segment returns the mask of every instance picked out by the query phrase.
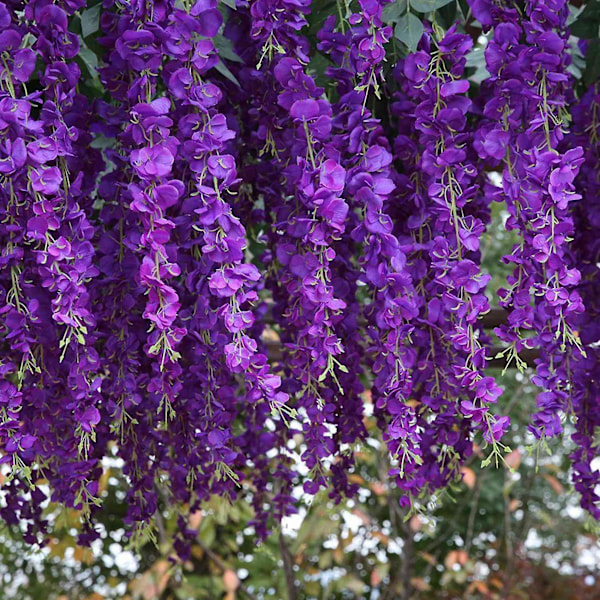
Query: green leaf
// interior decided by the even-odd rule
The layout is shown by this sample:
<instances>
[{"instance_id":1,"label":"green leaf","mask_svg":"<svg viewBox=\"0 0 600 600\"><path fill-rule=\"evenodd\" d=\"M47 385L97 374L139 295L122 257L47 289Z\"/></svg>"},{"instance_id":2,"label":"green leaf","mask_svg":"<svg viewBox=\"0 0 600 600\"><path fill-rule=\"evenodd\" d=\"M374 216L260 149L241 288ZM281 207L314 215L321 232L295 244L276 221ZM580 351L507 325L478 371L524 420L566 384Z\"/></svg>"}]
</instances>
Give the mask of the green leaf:
<instances>
[{"instance_id":1,"label":"green leaf","mask_svg":"<svg viewBox=\"0 0 600 600\"><path fill-rule=\"evenodd\" d=\"M572 61L567 69L576 79L581 80L583 76L583 72L585 68L586 62L585 58L579 47L578 43L571 43L571 55Z\"/></svg>"},{"instance_id":2,"label":"green leaf","mask_svg":"<svg viewBox=\"0 0 600 600\"><path fill-rule=\"evenodd\" d=\"M102 85L98 75L97 68L99 63L97 55L86 45L82 37L80 37L80 49L77 57L83 64L89 73L90 77L89 80L92 86L102 90Z\"/></svg>"},{"instance_id":3,"label":"green leaf","mask_svg":"<svg viewBox=\"0 0 600 600\"><path fill-rule=\"evenodd\" d=\"M466 66L470 68L474 68L474 72L467 78L471 81L480 85L489 75L485 58L485 52L483 47L476 47L467 55Z\"/></svg>"},{"instance_id":4,"label":"green leaf","mask_svg":"<svg viewBox=\"0 0 600 600\"><path fill-rule=\"evenodd\" d=\"M599 33L600 25L600 1L594 0L588 3L583 10L578 16L575 22L571 26L571 33L578 37L588 39L597 38Z\"/></svg>"},{"instance_id":5,"label":"green leaf","mask_svg":"<svg viewBox=\"0 0 600 600\"><path fill-rule=\"evenodd\" d=\"M599 27L599 22L592 20L578 19L571 28L571 32L573 35L583 39L590 39L598 37Z\"/></svg>"},{"instance_id":6,"label":"green leaf","mask_svg":"<svg viewBox=\"0 0 600 600\"><path fill-rule=\"evenodd\" d=\"M223 62L223 61L219 60L219 62L215 65L215 69L222 75L237 86L240 87L240 83L235 76Z\"/></svg>"},{"instance_id":7,"label":"green leaf","mask_svg":"<svg viewBox=\"0 0 600 600\"><path fill-rule=\"evenodd\" d=\"M383 22L388 23L397 23L406 12L406 0L397 0L390 4L385 5L382 12L382 18Z\"/></svg>"},{"instance_id":8,"label":"green leaf","mask_svg":"<svg viewBox=\"0 0 600 600\"><path fill-rule=\"evenodd\" d=\"M207 517L203 519L198 536L208 547L212 546L216 538L216 524L213 517Z\"/></svg>"},{"instance_id":9,"label":"green leaf","mask_svg":"<svg viewBox=\"0 0 600 600\"><path fill-rule=\"evenodd\" d=\"M225 37L221 34L219 34L213 38L213 42L215 47L218 51L219 55L222 59L240 63L244 61L235 53L231 40Z\"/></svg>"},{"instance_id":10,"label":"green leaf","mask_svg":"<svg viewBox=\"0 0 600 600\"><path fill-rule=\"evenodd\" d=\"M90 98L101 98L106 92L95 69L95 65L97 65L97 57L94 61L95 54L89 49L82 49L81 47L77 57L77 61L82 69L82 72L87 71L91 74L90 76L82 77L82 81L80 81L81 92Z\"/></svg>"},{"instance_id":11,"label":"green leaf","mask_svg":"<svg viewBox=\"0 0 600 600\"><path fill-rule=\"evenodd\" d=\"M309 24L309 39L313 34L315 35L321 28L326 19L332 14L337 14L337 4L336 0L323 0L316 5L307 17L307 20Z\"/></svg>"},{"instance_id":12,"label":"green leaf","mask_svg":"<svg viewBox=\"0 0 600 600\"><path fill-rule=\"evenodd\" d=\"M410 0L410 7L418 12L423 13L428 13L436 10L446 5L455 0Z\"/></svg>"},{"instance_id":13,"label":"green leaf","mask_svg":"<svg viewBox=\"0 0 600 600\"><path fill-rule=\"evenodd\" d=\"M600 75L600 40L595 39L590 41L586 56L586 65L583 77L585 85L592 85L597 80Z\"/></svg>"},{"instance_id":14,"label":"green leaf","mask_svg":"<svg viewBox=\"0 0 600 600\"><path fill-rule=\"evenodd\" d=\"M103 150L110 147L114 145L114 139L106 137L100 134L99 134L91 141L90 146L93 148Z\"/></svg>"},{"instance_id":15,"label":"green leaf","mask_svg":"<svg viewBox=\"0 0 600 600\"><path fill-rule=\"evenodd\" d=\"M81 15L81 29L83 37L87 37L95 33L99 30L99 24L101 8L101 4L98 4L85 10Z\"/></svg>"},{"instance_id":16,"label":"green leaf","mask_svg":"<svg viewBox=\"0 0 600 600\"><path fill-rule=\"evenodd\" d=\"M95 53L86 46L82 45L79 51L79 56L87 68L89 72L92 77L97 77L96 69L98 66L98 59Z\"/></svg>"},{"instance_id":17,"label":"green leaf","mask_svg":"<svg viewBox=\"0 0 600 600\"><path fill-rule=\"evenodd\" d=\"M332 63L328 58L319 52L315 52L312 56L309 63L309 72L313 75L318 86L326 88L332 82L326 75L326 70Z\"/></svg>"},{"instance_id":18,"label":"green leaf","mask_svg":"<svg viewBox=\"0 0 600 600\"><path fill-rule=\"evenodd\" d=\"M405 44L408 48L410 52L414 52L423 34L424 28L422 21L417 17L409 12L398 22L394 30L394 35L397 39Z\"/></svg>"},{"instance_id":19,"label":"green leaf","mask_svg":"<svg viewBox=\"0 0 600 600\"><path fill-rule=\"evenodd\" d=\"M233 10L236 10L236 4L235 0L219 0L225 5Z\"/></svg>"},{"instance_id":20,"label":"green leaf","mask_svg":"<svg viewBox=\"0 0 600 600\"><path fill-rule=\"evenodd\" d=\"M436 14L436 18L445 29L449 29L453 25L457 19L457 15L458 3L456 1L448 3L440 9Z\"/></svg>"}]
</instances>

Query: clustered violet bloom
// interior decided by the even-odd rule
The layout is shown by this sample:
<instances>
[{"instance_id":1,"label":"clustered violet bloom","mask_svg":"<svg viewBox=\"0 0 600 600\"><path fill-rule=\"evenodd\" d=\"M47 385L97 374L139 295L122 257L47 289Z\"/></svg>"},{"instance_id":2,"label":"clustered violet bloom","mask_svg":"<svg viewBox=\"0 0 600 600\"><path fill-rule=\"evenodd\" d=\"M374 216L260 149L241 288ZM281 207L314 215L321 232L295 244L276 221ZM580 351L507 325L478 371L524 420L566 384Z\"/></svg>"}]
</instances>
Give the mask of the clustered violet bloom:
<instances>
[{"instance_id":1,"label":"clustered violet bloom","mask_svg":"<svg viewBox=\"0 0 600 600\"><path fill-rule=\"evenodd\" d=\"M435 490L453 479L472 450L472 431L480 430L485 442L491 446L491 458L498 458L504 450L500 438L509 425L508 417L495 417L489 409L501 393L499 386L485 372L486 354L478 326L478 318L490 309L484 291L489 278L480 271L479 238L485 227L489 212L481 192L473 159L473 135L469 120L471 102L467 95L470 83L463 79L465 57L471 46L471 39L452 28L445 34L434 27L427 30L416 52L399 65L397 75L401 88L393 107L400 129L395 145L396 156L403 162L403 171L396 176L396 205L391 217L398 219L395 230L406 257L418 300L411 340L414 351L411 390L414 417L403 419L398 425L398 435L406 448L419 435L419 447L401 455L398 470L399 484L413 497L425 489Z\"/></svg>"},{"instance_id":2,"label":"clustered violet bloom","mask_svg":"<svg viewBox=\"0 0 600 600\"><path fill-rule=\"evenodd\" d=\"M484 108L484 121L475 144L482 159L503 168L502 190L496 190L495 195L505 201L510 215L506 228L519 231L519 242L504 260L515 265L508 288L500 291L501 305L510 311L507 325L498 329L498 336L509 345L506 351L510 360L519 361L518 352L534 343L542 352L534 382L542 388L531 428L537 438L551 437L563 431L559 415L570 406L569 383L573 366L584 354L577 329L578 316L583 312L582 299L576 288L581 276L568 254L568 241L573 232L573 220L570 214L570 203L579 199L574 182L584 157L581 147L571 146L564 150L561 144L565 134L565 109L570 97L570 77L566 71L568 64L567 3L558 0L550 2L527 2L524 16L515 9L477 1L472 7L485 28L494 25L493 35L485 51L491 77L486 83L490 97ZM536 338L524 338L520 330L533 330Z\"/></svg>"},{"instance_id":3,"label":"clustered violet bloom","mask_svg":"<svg viewBox=\"0 0 600 600\"><path fill-rule=\"evenodd\" d=\"M401 504L420 503L458 477L480 436L498 460L510 420L491 411L502 389L486 371L487 350L480 319L489 309L480 246L494 200L504 202L518 243L504 260L515 268L499 298L509 317L497 331L509 363L525 348L540 348L534 381L541 389L530 430L542 440L561 431L563 414L574 415L573 474L584 508L598 518L600 473L593 468L598 428L599 317L598 84L575 103L569 66L566 1L527 0L521 10L502 0L471 0L469 6L490 40L484 52L489 75L477 89L466 76L466 59L474 42L455 25L444 32L432 18L416 48L384 69L391 29L382 22L387 0L360 0L322 22L316 49L329 66L316 77L307 29L311 0L239 0L235 8L219 6L216 0L103 0L93 47L104 48L97 73L77 59L86 41L76 33L86 0L2 0L0 8L0 463L10 474L3 486L2 518L12 524L23 522L29 542L48 529L41 510L47 499L82 511L81 542L92 542L104 456L119 456L128 481L126 521L135 535L144 534L163 501L179 507L176 551L186 558L192 537L187 517L213 495L247 498L255 512L251 522L260 538L295 509L294 486L312 494L325 486L336 501L355 492L353 451L367 435L363 409L371 397L375 419L392 458L391 475L403 494ZM570 133L565 126L570 106L575 122ZM294 466L299 457L308 474Z\"/></svg>"},{"instance_id":4,"label":"clustered violet bloom","mask_svg":"<svg viewBox=\"0 0 600 600\"><path fill-rule=\"evenodd\" d=\"M0 69L0 101L2 105L2 201L4 216L3 275L9 275L3 290L3 326L10 351L3 360L3 436L7 437L5 462L12 460L15 475L19 473L28 484L38 476L37 466L44 463L44 475L50 483L54 500L73 506L86 506L95 500L98 455L103 455L106 440L100 440L100 361L96 347L96 318L90 300L89 283L98 273L94 260L91 192L103 161L98 152L91 147L89 100L76 90L82 73L74 60L79 50L79 38L68 30L70 16L82 6L74 1L62 7L46 1L28 2L23 12L11 3L0 5L2 65ZM5 512L20 514L22 519L34 519L45 494L35 486L29 496L31 506L17 496L9 501ZM36 77L38 91L28 92L29 82Z\"/></svg>"},{"instance_id":5,"label":"clustered violet bloom","mask_svg":"<svg viewBox=\"0 0 600 600\"><path fill-rule=\"evenodd\" d=\"M381 19L384 3L365 1L360 4L360 12L348 17L350 29L344 33L335 31L332 17L320 33L320 48L331 55L337 66L329 71L336 82L340 98L334 109L335 148L340 151L348 182L344 196L351 208L352 226L346 233L348 253L356 241L362 244L360 281L370 289L375 301L364 306L365 317L371 325L367 330L372 337L371 348L376 357L371 366L375 375L373 397L377 410L385 421L385 407L391 420L386 434L391 453L403 464L401 480L411 479L409 473L420 461L420 440L414 409L408 402L411 390L411 369L414 365L415 352L410 349L412 321L418 314L418 302L405 256L393 231L393 224L387 212L390 195L395 187L390 175L392 155L380 124L366 107L370 94L378 94L381 81L381 64L385 55L383 47L391 33L390 28L383 27Z\"/></svg>"},{"instance_id":6,"label":"clustered violet bloom","mask_svg":"<svg viewBox=\"0 0 600 600\"><path fill-rule=\"evenodd\" d=\"M582 343L586 354L574 366L574 391L572 395L572 408L576 418L574 436L575 448L572 456L574 485L582 498L581 504L596 519L600 518L600 497L597 490L600 480L600 471L592 466L597 455L596 444L597 434L600 429L600 396L598 390L598 376L600 365L600 356L598 345L600 338L600 328L598 320L600 313L600 238L597 233L600 222L600 199L598 195L600 160L600 146L598 142L600 105L599 87L597 83L590 88L573 109L573 126L571 134L565 138L565 145L582 146L585 158L575 182L576 188L583 198L574 204L573 218L574 222L574 239L572 245L572 255L581 272L581 279L577 288L582 297L586 311L581 314L578 323Z\"/></svg>"},{"instance_id":7,"label":"clustered violet bloom","mask_svg":"<svg viewBox=\"0 0 600 600\"><path fill-rule=\"evenodd\" d=\"M263 130L265 148L270 150L282 181L281 190L285 201L268 207L275 215L275 226L285 232L287 239L276 247L281 304L276 308L287 330L283 340L287 349L291 388L296 393L297 405L307 417L303 425L306 448L302 458L311 471L311 478L303 484L306 491L313 493L327 482L322 462L338 452L332 432L340 417L337 398L345 392L339 379L349 371L345 358L347 353L339 333L347 303L339 297L341 289L335 285L333 268L337 255L335 246L344 233L349 208L343 197L347 173L332 142L332 107L305 68L307 41L297 33L298 25L304 21L306 5L289 2L258 2L251 2L252 34L256 44L256 59L268 86L272 103L264 106L263 110L269 111L278 126Z\"/></svg>"},{"instance_id":8,"label":"clustered violet bloom","mask_svg":"<svg viewBox=\"0 0 600 600\"><path fill-rule=\"evenodd\" d=\"M198 503L213 493L234 493L243 467L257 452L265 454L275 438L265 432L265 419L284 410L288 396L279 390L280 378L272 373L251 332L255 319L250 306L258 299L254 288L260 276L255 266L245 261L246 234L230 203L238 183L235 161L229 147L235 135L217 108L223 97L219 86L206 77L219 59L211 38L217 34L222 21L215 2L196 2L184 7L147 11L145 7L118 8L103 15L104 45L110 49L108 65L101 70L105 84L120 100L120 115L130 114L123 131L116 129L115 108L101 104L104 122L99 130L118 139L117 152L111 156L120 171L115 182L115 171L105 177L104 197L116 192L117 205L109 204L107 216L120 232L118 265L104 263L121 280L129 275L148 296L142 316L150 322L150 334L144 346L146 357L139 356L139 336L131 335L131 323L106 319L110 339L131 337L130 351L123 357L128 373L114 372L113 407L122 441L120 450L131 465L127 472L133 481L130 517L141 524L153 515L158 501L155 480L161 469L172 471L172 492L183 502L189 502L193 492ZM241 436L232 432L239 409L236 389L241 381L245 388L244 414L252 423ZM154 440L139 440L132 425L141 420L156 433ZM140 377L139 364L151 366L151 377ZM136 227L124 205L139 216L140 227ZM143 405L152 406L159 419L149 417ZM137 300L128 294L124 299L133 307ZM124 377L130 381L127 389L118 381ZM128 73L128 85L123 85L123 74ZM260 435L264 444L251 443ZM107 235L105 243L115 250ZM174 455L165 451L176 446ZM122 353L115 342L114 353ZM148 464L149 454L157 458ZM133 392L134 402L126 397Z\"/></svg>"}]
</instances>

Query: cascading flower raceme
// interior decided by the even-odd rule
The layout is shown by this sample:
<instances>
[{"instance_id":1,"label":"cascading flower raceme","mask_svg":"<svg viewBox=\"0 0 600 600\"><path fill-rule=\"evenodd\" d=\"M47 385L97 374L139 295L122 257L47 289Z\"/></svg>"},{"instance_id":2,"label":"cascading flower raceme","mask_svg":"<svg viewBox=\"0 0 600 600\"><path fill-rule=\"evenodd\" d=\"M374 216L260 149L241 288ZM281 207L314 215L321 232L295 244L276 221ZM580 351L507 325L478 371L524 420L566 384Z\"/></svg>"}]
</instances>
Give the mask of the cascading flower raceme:
<instances>
[{"instance_id":1,"label":"cascading flower raceme","mask_svg":"<svg viewBox=\"0 0 600 600\"><path fill-rule=\"evenodd\" d=\"M575 448L572 456L574 485L582 498L582 506L596 519L600 518L600 496L597 491L600 480L600 471L594 468L594 460L597 456L595 445L600 426L600 398L597 384L600 365L599 360L598 342L600 338L600 329L598 325L600 273L600 241L597 232L600 221L600 205L598 193L600 182L600 105L599 84L595 83L585 94L573 109L573 126L571 134L564 139L567 144L584 148L584 161L575 182L575 187L581 198L576 204L573 212L574 236L570 257L580 269L581 278L577 288L585 304L585 312L579 316L578 327L586 355L575 364L573 382L572 409L576 419L573 437Z\"/></svg>"},{"instance_id":2,"label":"cascading flower raceme","mask_svg":"<svg viewBox=\"0 0 600 600\"><path fill-rule=\"evenodd\" d=\"M566 129L566 107L570 97L570 75L566 72L569 62L566 23L568 8L566 2L527 2L523 15L513 8L484 3L474 3L475 14L481 18L484 26L494 25L493 35L486 50L486 59L491 76L487 83L490 98L484 109L485 122L478 133L476 145L481 158L503 168L502 190L495 193L505 201L510 215L506 228L519 231L519 242L504 260L516 266L508 287L500 292L501 305L510 310L509 323L498 331L500 338L509 344L506 352L510 360L519 361L518 351L534 343L542 351L534 381L543 389L538 398L539 409L534 417L531 428L537 438L548 438L562 432L561 411L569 411L571 369L584 355L577 328L578 317L584 309L577 287L581 274L569 258L568 241L573 232L573 220L569 212L570 203L578 199L573 183L584 157L581 148L576 146L563 149L561 145ZM532 330L536 335L527 339L520 330Z\"/></svg>"},{"instance_id":3,"label":"cascading flower raceme","mask_svg":"<svg viewBox=\"0 0 600 600\"><path fill-rule=\"evenodd\" d=\"M63 7L39 0L22 7L2 4L2 34L1 100L3 104L2 144L7 157L3 162L2 193L5 231L3 250L4 301L3 306L5 338L10 349L3 361L4 390L3 423L6 453L3 462L13 461L13 475L19 474L33 491L27 495L15 485L18 500L15 512L28 521L41 511L45 493L31 482L40 476L39 466L44 464L44 476L50 483L53 499L88 511L97 491L98 459L105 451L105 441L100 423L100 360L96 345L95 318L87 286L98 272L94 259L91 193L103 159L90 145L90 101L76 90L82 74L75 60L79 46L78 37L68 30L69 19L79 7L74 3ZM13 510L12 499L5 510ZM29 91L32 82L37 91Z\"/></svg>"},{"instance_id":4,"label":"cascading flower raceme","mask_svg":"<svg viewBox=\"0 0 600 600\"><path fill-rule=\"evenodd\" d=\"M269 104L262 109L270 111L275 124L258 131L264 139L264 149L270 153L282 180L283 201L265 195L265 201L273 199L274 203L264 207L274 214L274 226L288 234L285 240L278 239L274 249L280 289L276 310L286 334L282 338L286 348L291 390L296 393L297 405L305 419L302 426L306 445L302 458L312 474L303 487L311 494L326 484L325 462L339 453L333 430L343 436L339 397L345 395L340 379L350 371L345 363L348 354L340 334L347 303L339 297L341 290L335 285L336 243L343 237L349 207L342 197L347 175L332 141L332 107L322 90L305 70L307 40L297 33L309 4L255 2L249 7L253 23L251 32L256 44L257 67L267 82Z\"/></svg>"},{"instance_id":5,"label":"cascading flower raceme","mask_svg":"<svg viewBox=\"0 0 600 600\"><path fill-rule=\"evenodd\" d=\"M320 33L320 48L331 55L337 66L329 71L336 83L340 99L334 108L335 146L339 151L348 174L345 198L353 212L349 214L353 220L343 239L351 252L353 244L360 243L363 249L359 259L362 273L356 278L370 290L375 300L364 307L364 315L370 326L367 331L373 336L370 349L378 356L371 366L376 377L373 388L376 408L381 412L386 408L391 420L387 433L390 451L402 466L400 478L404 484L410 477L411 467L420 464L420 447L414 407L409 404L411 389L411 369L414 365L414 352L410 349L412 321L418 314L419 300L415 293L405 256L393 231L393 224L387 212L390 195L395 187L390 176L392 156L381 125L367 108L369 98L378 95L381 84L381 64L385 55L384 48L392 29L383 27L381 19L384 3L362 2L359 12L347 18L351 28L345 33L335 31L332 17Z\"/></svg>"},{"instance_id":6,"label":"cascading flower raceme","mask_svg":"<svg viewBox=\"0 0 600 600\"><path fill-rule=\"evenodd\" d=\"M150 535L161 505L176 506L179 529L174 549L187 558L192 537L187 518L214 495L246 498L255 512L250 522L261 539L295 509L299 488L312 495L325 487L336 502L355 493L354 452L368 436L363 418L372 411L391 458L391 478L401 491L401 504L419 508L456 478L480 445L498 462L510 420L502 415L501 386L487 371L489 339L482 326L494 292L482 267L482 244L494 200L506 206L506 228L518 242L504 260L514 269L498 299L508 318L496 331L506 361L525 369L522 350L539 350L532 380L541 389L529 431L543 443L563 430L566 415L573 415L573 478L584 508L599 518L597 454L600 315L598 209L598 83L576 97L567 24L567 2L473 0L467 3L488 39L485 54L488 76L475 82L466 63L481 30L462 21L444 28L432 9L413 53L392 43L393 29L384 22L389 0L358 0L321 17L322 7L311 0L165 1L3 0L0 4L0 471L0 515L10 525L22 522L28 542L39 541L50 529L43 512L50 501L81 512L80 542L93 542L104 464L118 458L128 482L126 521L133 537Z\"/></svg>"},{"instance_id":7,"label":"cascading flower raceme","mask_svg":"<svg viewBox=\"0 0 600 600\"><path fill-rule=\"evenodd\" d=\"M142 317L150 322L150 334L144 344L145 357L139 356L140 336L131 333L131 320L118 322L113 307L104 324L115 352L123 353L117 342L127 337L131 345L114 377L113 407L122 449L133 484L130 517L139 524L151 518L160 499L156 481L163 471L171 471L173 497L182 503L205 500L211 493L234 493L244 466L271 448L273 436L264 429L267 417L284 409L287 398L250 333L255 320L250 307L257 298L255 286L260 277L255 266L245 261L246 238L244 227L231 208L237 182L235 160L228 147L235 136L218 106L223 96L218 85L206 76L219 59L212 39L218 32L222 20L215 3L196 2L189 6L161 11L117 9L105 15L103 44L111 49L109 63L101 73L107 87L118 93L120 115L129 114L129 120L119 132L114 108L101 104L104 119L99 130L118 139L117 153L110 155L116 167L123 167L115 182L116 169L105 177L103 192L111 227L103 239L113 254L118 244L119 265L104 263L108 270L116 268L117 281L138 293L147 293ZM251 420L243 434L233 433L240 411ZM142 422L155 434L147 440L139 440L135 426ZM133 307L138 300L129 294L118 299ZM112 233L115 219L121 239L115 241ZM140 227L136 227L130 212L140 215ZM241 399L236 390L241 382L246 390ZM140 375L140 366L151 371ZM123 73L130 73L125 87ZM177 446L174 456L167 450ZM126 398L133 393L134 403Z\"/></svg>"},{"instance_id":8,"label":"cascading flower raceme","mask_svg":"<svg viewBox=\"0 0 600 600\"><path fill-rule=\"evenodd\" d=\"M402 89L395 104L398 117L407 120L406 130L396 140L397 151L405 163L402 174L397 177L399 202L406 203L412 213L405 226L399 223L397 231L413 273L414 286L422 305L414 319L414 345L421 350L413 359L413 395L418 403L417 413L397 424L406 449L397 471L401 481L406 470L411 474L404 486L411 496L425 488L438 489L452 479L472 450L471 431L479 431L491 451L490 458L499 459L504 449L500 440L509 423L508 417L497 417L489 410L502 391L491 377L485 374L486 352L478 326L478 319L490 310L484 291L490 276L482 273L480 267L479 239L485 228L486 211L476 179L476 170L471 161L473 137L468 120L472 103L466 94L470 83L463 79L466 55L472 44L471 39L452 28L443 34L435 26L426 32L417 51L407 57L398 75ZM419 432L420 444L417 450L408 446L415 438L413 430Z\"/></svg>"},{"instance_id":9,"label":"cascading flower raceme","mask_svg":"<svg viewBox=\"0 0 600 600\"><path fill-rule=\"evenodd\" d=\"M574 439L578 445L573 457L574 484L582 496L582 504L594 517L598 515L598 499L595 489L599 474L591 467L594 456L592 440L597 427L593 414L596 395L592 389L596 370L593 329L590 325L595 297L592 292L594 243L584 250L593 208L585 208L589 200L581 201L584 181L593 189L595 178L589 175L596 163L593 136L594 119L591 90L579 106L573 107L573 116L579 118L576 135L567 134L568 107L573 101L568 35L566 24L569 10L566 2L526 2L524 14L507 3L472 2L474 13L486 29L493 27L491 39L485 51L490 78L486 82L484 118L475 144L482 162L502 170L502 186L492 192L496 199L505 202L509 215L506 227L519 232L519 242L504 260L515 267L508 288L500 291L500 304L510 311L507 325L498 329L499 338L508 344L505 354L522 367L518 352L525 347L537 346L541 349L534 381L541 389L538 398L538 410L532 420L531 431L542 442L561 433L565 414L573 414L576 420ZM590 118L589 125L581 120L584 113ZM588 282L581 282L584 271Z\"/></svg>"}]
</instances>

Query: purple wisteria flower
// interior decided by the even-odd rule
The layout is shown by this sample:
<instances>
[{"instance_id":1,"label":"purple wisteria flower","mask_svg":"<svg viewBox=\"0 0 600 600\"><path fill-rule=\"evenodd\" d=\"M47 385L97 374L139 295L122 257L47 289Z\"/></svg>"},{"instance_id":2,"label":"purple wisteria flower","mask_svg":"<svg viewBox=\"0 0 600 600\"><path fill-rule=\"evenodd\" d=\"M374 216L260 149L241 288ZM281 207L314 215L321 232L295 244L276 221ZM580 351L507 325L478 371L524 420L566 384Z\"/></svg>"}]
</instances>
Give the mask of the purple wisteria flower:
<instances>
[{"instance_id":1,"label":"purple wisteria flower","mask_svg":"<svg viewBox=\"0 0 600 600\"><path fill-rule=\"evenodd\" d=\"M521 350L539 348L533 381L540 389L530 431L541 442L561 432L567 415L574 423L573 479L588 512L600 515L597 471L599 324L598 83L576 100L565 0L511 2L474 0L467 3L489 40L484 52L488 74L481 82L466 68L476 24L457 23L444 30L432 10L414 53L391 46L392 29L383 22L388 0L357 0L323 19L310 0L254 0L220 4L216 0L106 1L89 6L84 0L1 0L0 13L0 465L11 473L3 485L2 519L22 527L31 544L48 531L42 508L49 501L81 511L80 542L93 542L105 457L120 457L128 484L125 520L135 541L144 539L165 500L178 507L177 553L186 560L194 537L185 518L213 496L245 499L255 512L250 521L260 539L296 509L296 489L313 495L325 487L335 502L356 492L354 454L370 433L364 417L372 408L379 438L391 453L391 478L401 491L401 506L416 509L458 477L479 444L490 453L484 462L501 458L510 420L495 413L503 390L486 369L489 338L481 327L491 299L490 276L482 270L482 243L494 201L505 202L506 228L518 241L503 259L513 270L498 296L507 321L496 330L507 360L522 367ZM98 31L85 19L88 8L99 11Z\"/></svg>"}]
</instances>

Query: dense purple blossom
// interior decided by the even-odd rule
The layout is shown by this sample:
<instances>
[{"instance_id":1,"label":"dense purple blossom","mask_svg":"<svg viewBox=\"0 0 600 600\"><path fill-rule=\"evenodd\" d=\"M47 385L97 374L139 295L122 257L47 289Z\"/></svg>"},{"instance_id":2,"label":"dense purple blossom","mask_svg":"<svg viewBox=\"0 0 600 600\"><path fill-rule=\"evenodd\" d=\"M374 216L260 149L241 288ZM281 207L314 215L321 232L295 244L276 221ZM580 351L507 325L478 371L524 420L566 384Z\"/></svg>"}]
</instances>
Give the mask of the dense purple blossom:
<instances>
[{"instance_id":1,"label":"dense purple blossom","mask_svg":"<svg viewBox=\"0 0 600 600\"><path fill-rule=\"evenodd\" d=\"M496 24L492 38L486 49L486 60L492 77L485 82L490 97L484 108L484 121L475 144L481 156L492 164L503 164L503 186L493 193L505 201L510 214L506 228L520 231L520 242L504 260L515 265L514 273L508 280L509 287L500 291L501 304L510 310L509 323L498 331L499 337L510 345L506 352L509 360L519 361L517 352L533 343L540 346L542 353L535 381L543 390L538 397L539 410L531 425L536 437L554 436L562 430L559 414L570 406L568 386L572 365L583 356L576 323L584 308L576 287L581 275L571 261L566 244L573 231L573 220L569 213L570 204L578 199L573 183L584 157L580 147L571 147L563 151L562 141L566 132L565 108L570 99L566 23L568 10L566 2L557 1L552 3L528 2L523 16L514 9L479 2L474 5L475 11L483 11L485 27ZM522 330L535 331L536 338L524 338Z\"/></svg>"},{"instance_id":2,"label":"dense purple blossom","mask_svg":"<svg viewBox=\"0 0 600 600\"><path fill-rule=\"evenodd\" d=\"M85 524L80 537L87 544L98 535L93 526L104 456L120 456L128 483L126 520L135 535L144 534L164 499L180 507L177 551L185 557L191 536L184 516L215 494L230 498L244 494L255 510L252 524L261 538L294 508L294 485L313 495L326 486L335 501L354 493L354 451L367 436L363 409L370 390L376 421L392 458L391 477L402 492L401 504L418 506L457 478L478 444L497 462L506 449L502 440L511 423L502 413L501 387L486 369L490 340L480 324L490 305L490 276L482 268L482 246L493 201L504 203L516 245L503 260L514 269L498 298L508 317L496 331L506 360L522 367L521 350L540 349L532 381L540 388L530 430L541 443L562 431L566 414L574 417L573 475L585 509L599 517L597 454L599 317L598 83L575 101L565 0L528 0L520 6L498 0L473 0L468 4L489 39L484 52L488 74L479 85L466 67L475 40L456 23L445 29L432 17L413 53L389 51L393 30L383 22L387 0L359 0L342 13L313 22L311 0L240 0L234 9L211 0L103 1L92 47L104 49L97 70L83 58L93 52L79 33L85 0L4 0L0 7L0 466L11 471L1 512L7 522L25 521L28 541L46 530L41 507L46 499L80 510Z\"/></svg>"},{"instance_id":3,"label":"dense purple blossom","mask_svg":"<svg viewBox=\"0 0 600 600\"><path fill-rule=\"evenodd\" d=\"M600 498L597 491L600 480L600 471L592 464L596 456L595 441L600 425L599 395L598 391L599 355L597 343L600 338L598 323L600 272L600 239L596 232L600 221L600 206L597 193L599 183L598 174L600 155L600 148L598 144L598 113L600 100L597 83L590 88L573 109L573 131L565 140L570 144L581 146L584 150L585 160L575 181L576 189L581 195L580 201L576 202L573 213L574 223L574 237L572 253L581 274L577 287L585 305L585 312L579 316L578 325L586 355L574 366L574 391L572 395L572 409L576 419L573 437L576 445L572 458L575 487L582 497L582 504L596 519L600 518Z\"/></svg>"},{"instance_id":4,"label":"dense purple blossom","mask_svg":"<svg viewBox=\"0 0 600 600\"><path fill-rule=\"evenodd\" d=\"M490 277L480 271L479 237L486 227L490 204L482 193L473 161L473 133L469 119L472 113L468 82L462 80L466 54L471 46L471 39L451 28L443 37L435 28L426 32L416 53L410 55L396 70L401 89L393 106L401 129L395 143L396 156L403 161L403 170L395 176L397 202L395 231L406 254L419 302L414 316L412 386L420 409L410 418L404 417L402 444L413 443L415 436L405 430L418 432L420 443L402 462L398 472L401 483L407 469L409 476L403 486L411 496L425 488L436 489L451 480L472 451L472 431L479 430L496 460L502 455L501 436L508 426L508 418L497 419L489 409L501 393L493 378L485 376L486 352L477 324L478 318L489 310L485 289Z\"/></svg>"}]
</instances>

